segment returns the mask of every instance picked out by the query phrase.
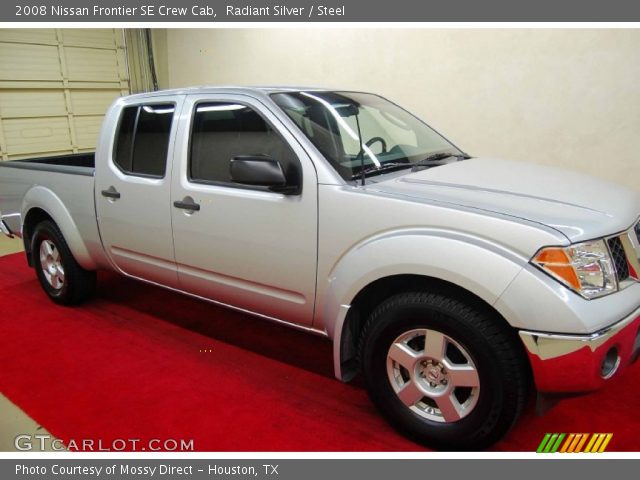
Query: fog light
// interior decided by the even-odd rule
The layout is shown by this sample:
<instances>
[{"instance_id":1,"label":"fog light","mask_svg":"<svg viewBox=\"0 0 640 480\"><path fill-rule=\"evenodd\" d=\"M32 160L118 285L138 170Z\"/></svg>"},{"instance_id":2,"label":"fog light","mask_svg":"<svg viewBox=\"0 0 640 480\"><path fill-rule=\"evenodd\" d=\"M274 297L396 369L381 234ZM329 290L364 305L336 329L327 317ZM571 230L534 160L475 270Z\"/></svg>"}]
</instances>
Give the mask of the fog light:
<instances>
[{"instance_id":1,"label":"fog light","mask_svg":"<svg viewBox=\"0 0 640 480\"><path fill-rule=\"evenodd\" d=\"M603 379L607 379L612 377L617 370L619 366L620 362L620 358L616 347L612 347L606 354L602 362L600 374Z\"/></svg>"}]
</instances>

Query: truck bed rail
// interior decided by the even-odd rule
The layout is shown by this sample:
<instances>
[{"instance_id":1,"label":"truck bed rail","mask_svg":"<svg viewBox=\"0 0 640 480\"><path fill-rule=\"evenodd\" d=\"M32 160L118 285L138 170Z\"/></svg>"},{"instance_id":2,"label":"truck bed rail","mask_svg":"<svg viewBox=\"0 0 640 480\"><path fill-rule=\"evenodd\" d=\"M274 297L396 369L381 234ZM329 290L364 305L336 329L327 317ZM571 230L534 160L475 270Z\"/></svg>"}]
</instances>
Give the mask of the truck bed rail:
<instances>
[{"instance_id":1,"label":"truck bed rail","mask_svg":"<svg viewBox=\"0 0 640 480\"><path fill-rule=\"evenodd\" d=\"M88 176L94 176L95 168L95 153L81 153L74 154L44 157L0 162L0 167L15 168L20 169L46 171Z\"/></svg>"}]
</instances>

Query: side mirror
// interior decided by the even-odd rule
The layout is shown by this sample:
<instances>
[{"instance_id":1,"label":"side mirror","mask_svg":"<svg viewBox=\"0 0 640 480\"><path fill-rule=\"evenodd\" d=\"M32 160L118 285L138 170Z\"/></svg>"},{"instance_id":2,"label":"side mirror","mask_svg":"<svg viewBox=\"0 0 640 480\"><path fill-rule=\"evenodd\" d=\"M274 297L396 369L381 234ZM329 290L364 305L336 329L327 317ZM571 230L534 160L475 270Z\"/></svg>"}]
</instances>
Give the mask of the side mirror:
<instances>
[{"instance_id":1,"label":"side mirror","mask_svg":"<svg viewBox=\"0 0 640 480\"><path fill-rule=\"evenodd\" d=\"M267 156L251 155L242 155L233 157L230 162L230 172L232 182L241 184L266 187L272 191L285 194L295 194L299 192L299 186L295 185L288 185L281 163L277 160Z\"/></svg>"}]
</instances>

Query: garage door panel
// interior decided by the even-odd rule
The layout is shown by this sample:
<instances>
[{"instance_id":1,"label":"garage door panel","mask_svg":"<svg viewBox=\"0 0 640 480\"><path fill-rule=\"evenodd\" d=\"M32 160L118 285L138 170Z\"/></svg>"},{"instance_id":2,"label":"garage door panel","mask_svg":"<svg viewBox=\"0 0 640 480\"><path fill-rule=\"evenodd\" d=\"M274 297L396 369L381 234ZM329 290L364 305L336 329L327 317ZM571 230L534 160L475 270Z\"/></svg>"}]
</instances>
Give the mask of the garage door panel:
<instances>
[{"instance_id":1,"label":"garage door panel","mask_svg":"<svg viewBox=\"0 0 640 480\"><path fill-rule=\"evenodd\" d=\"M94 151L104 115L114 100L130 91L123 31L119 29L0 29L0 161L5 160L78 152Z\"/></svg>"},{"instance_id":2,"label":"garage door panel","mask_svg":"<svg viewBox=\"0 0 640 480\"><path fill-rule=\"evenodd\" d=\"M120 90L72 90L70 93L72 110L74 115L103 115L111 104L121 95Z\"/></svg>"},{"instance_id":3,"label":"garage door panel","mask_svg":"<svg viewBox=\"0 0 640 480\"><path fill-rule=\"evenodd\" d=\"M83 149L94 148L96 144L102 123L103 115L97 115L93 116L74 117L73 119L75 132L77 140L77 147Z\"/></svg>"},{"instance_id":4,"label":"garage door panel","mask_svg":"<svg viewBox=\"0 0 640 480\"><path fill-rule=\"evenodd\" d=\"M0 117L7 118L39 117L60 116L65 116L67 112L65 101L64 91L60 90L0 90Z\"/></svg>"},{"instance_id":5,"label":"garage door panel","mask_svg":"<svg viewBox=\"0 0 640 480\"><path fill-rule=\"evenodd\" d=\"M58 50L56 46L34 45L30 45L11 43L0 43L0 80L62 80Z\"/></svg>"},{"instance_id":6,"label":"garage door panel","mask_svg":"<svg viewBox=\"0 0 640 480\"><path fill-rule=\"evenodd\" d=\"M68 120L66 117L50 117L52 118L34 119L3 119L3 125L4 135L7 149L15 155L31 153L40 153L52 151L70 151L71 139Z\"/></svg>"},{"instance_id":7,"label":"garage door panel","mask_svg":"<svg viewBox=\"0 0 640 480\"><path fill-rule=\"evenodd\" d=\"M11 42L33 44L44 44L57 45L57 40L55 29L0 29L0 42Z\"/></svg>"},{"instance_id":8,"label":"garage door panel","mask_svg":"<svg viewBox=\"0 0 640 480\"><path fill-rule=\"evenodd\" d=\"M119 70L120 81L126 81L128 86L129 77L129 73L127 67L127 63L126 52L124 48L119 48L116 53Z\"/></svg>"},{"instance_id":9,"label":"garage door panel","mask_svg":"<svg viewBox=\"0 0 640 480\"><path fill-rule=\"evenodd\" d=\"M68 77L70 81L119 81L117 56L115 50L102 50L78 47L65 47L65 54L67 65Z\"/></svg>"},{"instance_id":10,"label":"garage door panel","mask_svg":"<svg viewBox=\"0 0 640 480\"><path fill-rule=\"evenodd\" d=\"M116 39L117 32L111 29L65 29L61 31L64 44L68 46L74 46L98 48L111 49L115 49L117 46Z\"/></svg>"}]
</instances>

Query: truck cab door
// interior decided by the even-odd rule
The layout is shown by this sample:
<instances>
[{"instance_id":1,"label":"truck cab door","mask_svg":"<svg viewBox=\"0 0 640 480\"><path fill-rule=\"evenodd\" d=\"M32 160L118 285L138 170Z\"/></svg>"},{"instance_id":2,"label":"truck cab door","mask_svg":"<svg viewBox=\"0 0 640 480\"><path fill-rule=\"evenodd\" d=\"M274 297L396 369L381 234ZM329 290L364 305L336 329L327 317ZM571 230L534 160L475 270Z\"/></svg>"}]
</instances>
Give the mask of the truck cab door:
<instances>
[{"instance_id":1,"label":"truck cab door","mask_svg":"<svg viewBox=\"0 0 640 480\"><path fill-rule=\"evenodd\" d=\"M275 319L298 324L311 324L313 316L317 261L317 176L311 160L290 132L283 126L278 117L257 99L244 95L188 95L185 100L175 156L180 158L174 169L171 202L176 261L181 289L218 302ZM301 187L296 194L278 193L263 187L235 183L231 180L230 163L233 158L245 156L268 157L279 161L287 175Z\"/></svg>"},{"instance_id":2,"label":"truck cab door","mask_svg":"<svg viewBox=\"0 0 640 480\"><path fill-rule=\"evenodd\" d=\"M98 166L95 184L95 196L97 216L103 245L108 256L117 269L127 275L173 287L177 287L177 275L173 247L170 201L172 155L178 116L183 98L178 96L163 96L142 102L128 99L120 111L113 139L109 143L103 138L101 143L109 145L98 152Z\"/></svg>"}]
</instances>

